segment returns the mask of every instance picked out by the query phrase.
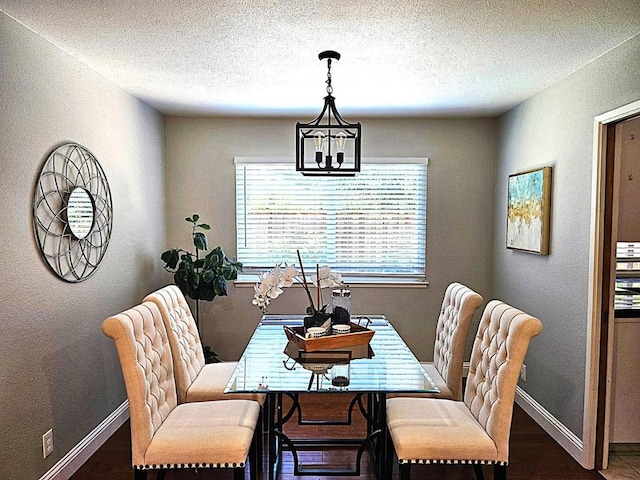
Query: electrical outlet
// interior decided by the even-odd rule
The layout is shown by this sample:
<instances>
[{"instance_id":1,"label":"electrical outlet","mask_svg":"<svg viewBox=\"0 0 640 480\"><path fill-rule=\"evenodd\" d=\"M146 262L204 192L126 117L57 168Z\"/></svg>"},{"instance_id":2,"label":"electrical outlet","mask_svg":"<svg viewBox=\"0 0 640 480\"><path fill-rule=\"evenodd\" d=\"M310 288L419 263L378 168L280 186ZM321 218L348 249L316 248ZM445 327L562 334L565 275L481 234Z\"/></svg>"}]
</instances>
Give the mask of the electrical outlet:
<instances>
[{"instance_id":1,"label":"electrical outlet","mask_svg":"<svg viewBox=\"0 0 640 480\"><path fill-rule=\"evenodd\" d=\"M42 437L43 458L45 458L51 454L54 450L53 437L53 433L52 429L48 430Z\"/></svg>"},{"instance_id":2,"label":"electrical outlet","mask_svg":"<svg viewBox=\"0 0 640 480\"><path fill-rule=\"evenodd\" d=\"M527 380L527 372L526 368L527 368L525 364L522 364L521 369L520 375L520 379L524 382L528 381Z\"/></svg>"}]
</instances>

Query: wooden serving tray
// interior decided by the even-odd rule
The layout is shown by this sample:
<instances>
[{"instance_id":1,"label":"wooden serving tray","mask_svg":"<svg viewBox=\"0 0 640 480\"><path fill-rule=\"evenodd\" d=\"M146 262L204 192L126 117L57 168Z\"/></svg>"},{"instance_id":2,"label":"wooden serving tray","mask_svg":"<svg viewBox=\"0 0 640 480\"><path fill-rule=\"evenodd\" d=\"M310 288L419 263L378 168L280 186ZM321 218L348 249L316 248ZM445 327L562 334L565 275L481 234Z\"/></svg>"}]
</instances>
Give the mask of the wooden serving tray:
<instances>
[{"instance_id":1,"label":"wooden serving tray","mask_svg":"<svg viewBox=\"0 0 640 480\"><path fill-rule=\"evenodd\" d=\"M341 334L328 334L327 336L316 338L304 338L304 327L293 327L285 326L283 327L288 340L295 345L300 350L310 352L324 350L330 350L359 345L367 345L375 333L374 331L356 324L350 323L351 329L351 333Z\"/></svg>"},{"instance_id":2,"label":"wooden serving tray","mask_svg":"<svg viewBox=\"0 0 640 480\"><path fill-rule=\"evenodd\" d=\"M337 349L325 350L320 350L311 352L307 352L299 349L295 343L288 341L283 353L302 365L310 363L314 364L321 363L329 364L342 363L357 359L370 358L374 358L374 353L369 344L354 345Z\"/></svg>"}]
</instances>

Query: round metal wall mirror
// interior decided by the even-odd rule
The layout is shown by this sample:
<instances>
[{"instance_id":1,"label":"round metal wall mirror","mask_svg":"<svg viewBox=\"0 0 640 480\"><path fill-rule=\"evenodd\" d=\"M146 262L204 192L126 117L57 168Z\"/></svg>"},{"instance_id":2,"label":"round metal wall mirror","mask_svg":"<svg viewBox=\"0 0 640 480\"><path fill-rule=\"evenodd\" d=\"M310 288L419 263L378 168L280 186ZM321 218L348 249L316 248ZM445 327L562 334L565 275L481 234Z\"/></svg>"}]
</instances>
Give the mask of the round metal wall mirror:
<instances>
[{"instance_id":1,"label":"round metal wall mirror","mask_svg":"<svg viewBox=\"0 0 640 480\"><path fill-rule=\"evenodd\" d=\"M67 143L55 149L48 157L38 178L34 199L34 231L40 249L44 259L53 272L66 281L77 282L85 280L95 273L104 257L110 240L112 225L112 203L110 190L105 174L94 155L83 146L75 143Z\"/></svg>"}]
</instances>

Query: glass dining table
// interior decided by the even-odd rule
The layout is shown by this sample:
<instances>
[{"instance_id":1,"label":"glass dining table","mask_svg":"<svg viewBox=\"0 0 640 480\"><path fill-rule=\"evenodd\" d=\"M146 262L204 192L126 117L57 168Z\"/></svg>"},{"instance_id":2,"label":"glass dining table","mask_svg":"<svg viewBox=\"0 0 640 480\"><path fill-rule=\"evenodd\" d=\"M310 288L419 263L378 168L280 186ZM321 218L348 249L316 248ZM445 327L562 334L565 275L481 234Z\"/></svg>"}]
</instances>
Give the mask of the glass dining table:
<instances>
[{"instance_id":1,"label":"glass dining table","mask_svg":"<svg viewBox=\"0 0 640 480\"><path fill-rule=\"evenodd\" d=\"M359 475L362 455L369 452L376 478L381 479L385 472L387 431L386 426L386 395L392 393L440 393L438 389L404 341L384 315L352 316L351 322L374 331L369 344L322 351L306 352L287 339L285 328L302 327L303 315L265 315L261 319L225 389L225 393L266 393L265 408L269 455L269 480L276 479L282 462L283 451L291 451L295 475L329 475L336 476ZM284 426L297 412L299 425L350 425L355 408L365 417L367 428L360 438L289 438L284 431ZM311 393L316 394L340 393L352 395L345 421L303 420L299 395ZM341 446L357 448L355 468L347 470L300 465L298 449L318 449ZM291 399L285 412L283 397Z\"/></svg>"}]
</instances>

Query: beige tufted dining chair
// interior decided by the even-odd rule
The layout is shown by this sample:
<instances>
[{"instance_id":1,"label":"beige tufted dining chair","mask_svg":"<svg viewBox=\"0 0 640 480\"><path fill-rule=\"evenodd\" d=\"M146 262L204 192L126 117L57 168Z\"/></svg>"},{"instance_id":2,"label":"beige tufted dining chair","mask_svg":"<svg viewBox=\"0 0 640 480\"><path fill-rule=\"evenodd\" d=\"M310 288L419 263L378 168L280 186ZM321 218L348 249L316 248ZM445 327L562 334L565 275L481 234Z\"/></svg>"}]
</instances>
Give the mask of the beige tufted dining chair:
<instances>
[{"instance_id":1,"label":"beige tufted dining chair","mask_svg":"<svg viewBox=\"0 0 640 480\"><path fill-rule=\"evenodd\" d=\"M256 400L262 408L265 402L265 394L225 394L224 390L238 363L234 362L205 363L202 344L198 329L189 306L181 290L175 285L168 285L148 295L144 300L156 304L161 313L167 332L172 351L178 399L178 403L183 403L235 399ZM261 407L258 424L257 443L258 454L262 459L264 423L265 416ZM257 464L258 473L262 471L262 463Z\"/></svg>"},{"instance_id":2,"label":"beige tufted dining chair","mask_svg":"<svg viewBox=\"0 0 640 480\"><path fill-rule=\"evenodd\" d=\"M462 400L463 389L462 384L463 374L464 352L470 324L476 311L481 305L483 301L483 297L463 284L455 282L449 285L445 292L436 328L434 348L434 361L421 363L425 371L440 390L441 393L407 394L390 394L387 398L393 398L398 396L425 397L431 397L455 400Z\"/></svg>"},{"instance_id":3,"label":"beige tufted dining chair","mask_svg":"<svg viewBox=\"0 0 640 480\"><path fill-rule=\"evenodd\" d=\"M132 462L136 480L144 480L148 470L160 470L158 478L163 478L166 469L192 468L232 468L235 480L244 479L245 464L250 451L252 461L251 478L256 479L257 454L253 440L260 409L258 402L247 400L233 400L179 404L177 400L172 354L164 324L160 312L154 303L147 302L108 318L102 324L103 332L114 340L122 370L129 402L132 448Z\"/></svg>"},{"instance_id":4,"label":"beige tufted dining chair","mask_svg":"<svg viewBox=\"0 0 640 480\"><path fill-rule=\"evenodd\" d=\"M408 480L410 476L410 465L418 463L473 464L478 480L483 478L480 464L494 465L494 480L506 480L506 468L509 457L509 439L515 391L521 367L531 339L543 330L540 320L502 302L493 299L485 308L473 346L469 373L464 394L464 401L450 401L426 398L392 398L387 401L387 421L388 431L400 465L400 480ZM393 462L387 461L389 469ZM389 458L393 454L389 448Z\"/></svg>"},{"instance_id":5,"label":"beige tufted dining chair","mask_svg":"<svg viewBox=\"0 0 640 480\"><path fill-rule=\"evenodd\" d=\"M483 297L463 284L457 283L451 283L446 289L436 329L436 335L434 347L434 363L421 363L425 370L440 389L441 393L436 397L457 400L462 400L463 389L462 385L464 354L465 346L471 322L476 311L482 304Z\"/></svg>"},{"instance_id":6,"label":"beige tufted dining chair","mask_svg":"<svg viewBox=\"0 0 640 480\"><path fill-rule=\"evenodd\" d=\"M179 403L204 401L239 398L244 399L254 399L263 405L265 394L248 395L244 394L224 394L224 389L237 365L237 362L224 362L205 364L203 349L199 332L189 306L181 290L175 285L169 285L146 296L143 300L155 303L160 311L168 334L173 357L178 399Z\"/></svg>"}]
</instances>

